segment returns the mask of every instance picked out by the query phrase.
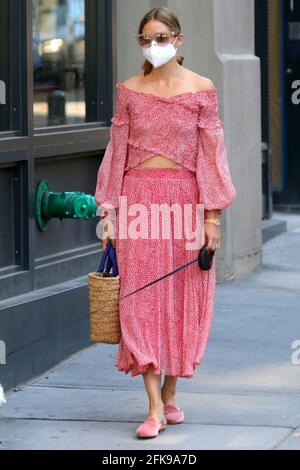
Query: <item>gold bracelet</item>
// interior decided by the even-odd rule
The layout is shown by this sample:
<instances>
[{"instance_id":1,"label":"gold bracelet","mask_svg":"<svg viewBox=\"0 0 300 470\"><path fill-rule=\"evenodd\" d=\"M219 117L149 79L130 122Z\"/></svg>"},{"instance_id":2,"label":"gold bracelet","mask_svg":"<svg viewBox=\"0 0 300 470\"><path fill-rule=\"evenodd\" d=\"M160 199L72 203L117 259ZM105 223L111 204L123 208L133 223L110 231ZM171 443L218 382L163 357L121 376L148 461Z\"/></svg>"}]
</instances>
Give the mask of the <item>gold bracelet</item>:
<instances>
[{"instance_id":1,"label":"gold bracelet","mask_svg":"<svg viewBox=\"0 0 300 470\"><path fill-rule=\"evenodd\" d=\"M220 221L218 219L214 219L208 218L203 221L205 222L211 222L218 226L220 225Z\"/></svg>"}]
</instances>

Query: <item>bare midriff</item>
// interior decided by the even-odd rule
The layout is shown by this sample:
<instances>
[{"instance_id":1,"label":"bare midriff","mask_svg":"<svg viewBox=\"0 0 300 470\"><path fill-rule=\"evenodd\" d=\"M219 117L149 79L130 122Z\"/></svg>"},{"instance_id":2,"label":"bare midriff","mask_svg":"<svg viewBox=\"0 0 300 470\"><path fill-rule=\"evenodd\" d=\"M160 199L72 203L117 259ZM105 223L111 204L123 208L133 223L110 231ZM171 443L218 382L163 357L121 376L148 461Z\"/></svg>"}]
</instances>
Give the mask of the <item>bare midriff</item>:
<instances>
[{"instance_id":1,"label":"bare midriff","mask_svg":"<svg viewBox=\"0 0 300 470\"><path fill-rule=\"evenodd\" d=\"M136 168L150 167L157 168L181 168L182 166L173 161L167 157L159 155L155 155L136 166Z\"/></svg>"}]
</instances>

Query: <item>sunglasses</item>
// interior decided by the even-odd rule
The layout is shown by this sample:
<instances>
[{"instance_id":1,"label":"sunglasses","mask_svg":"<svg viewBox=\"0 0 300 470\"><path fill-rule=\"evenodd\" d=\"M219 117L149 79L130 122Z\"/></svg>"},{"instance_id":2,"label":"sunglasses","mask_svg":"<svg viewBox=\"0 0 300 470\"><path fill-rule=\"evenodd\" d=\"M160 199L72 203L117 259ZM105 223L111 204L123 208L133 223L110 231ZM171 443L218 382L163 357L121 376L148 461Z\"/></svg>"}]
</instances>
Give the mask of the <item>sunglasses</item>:
<instances>
[{"instance_id":1,"label":"sunglasses","mask_svg":"<svg viewBox=\"0 0 300 470\"><path fill-rule=\"evenodd\" d=\"M168 44L173 36L177 36L181 33L173 31L172 31L170 32L158 33L153 36L152 36L145 34L137 34L136 37L138 44L142 47L148 47L152 44L152 40L155 40L157 44L162 45Z\"/></svg>"}]
</instances>

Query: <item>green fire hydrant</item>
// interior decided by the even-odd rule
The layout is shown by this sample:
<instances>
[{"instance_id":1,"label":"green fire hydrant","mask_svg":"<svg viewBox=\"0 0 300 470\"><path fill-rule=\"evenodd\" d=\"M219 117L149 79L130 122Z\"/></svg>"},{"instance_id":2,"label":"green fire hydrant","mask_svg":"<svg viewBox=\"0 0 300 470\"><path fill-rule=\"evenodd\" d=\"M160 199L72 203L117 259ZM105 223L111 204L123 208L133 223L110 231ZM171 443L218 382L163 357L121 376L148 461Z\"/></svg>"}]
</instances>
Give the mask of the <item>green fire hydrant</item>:
<instances>
[{"instance_id":1,"label":"green fire hydrant","mask_svg":"<svg viewBox=\"0 0 300 470\"><path fill-rule=\"evenodd\" d=\"M83 219L96 218L97 205L93 196L80 192L54 192L50 191L48 180L41 180L37 186L36 195L36 203L35 212L37 224L40 230L44 231L52 218L69 219Z\"/></svg>"}]
</instances>

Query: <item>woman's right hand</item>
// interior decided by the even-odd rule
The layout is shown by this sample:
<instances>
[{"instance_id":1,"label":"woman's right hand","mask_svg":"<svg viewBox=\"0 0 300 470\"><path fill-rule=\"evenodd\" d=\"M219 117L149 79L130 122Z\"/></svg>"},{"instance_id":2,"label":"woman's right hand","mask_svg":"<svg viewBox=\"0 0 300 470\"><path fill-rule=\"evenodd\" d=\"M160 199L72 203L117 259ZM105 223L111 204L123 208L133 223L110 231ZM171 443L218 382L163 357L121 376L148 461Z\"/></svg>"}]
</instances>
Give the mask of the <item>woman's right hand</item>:
<instances>
[{"instance_id":1,"label":"woman's right hand","mask_svg":"<svg viewBox=\"0 0 300 470\"><path fill-rule=\"evenodd\" d=\"M116 240L108 237L105 237L105 232L109 231L108 230L108 224L105 224L103 228L103 233L104 235L102 239L102 250L104 251L106 248L108 243L111 242L114 248L116 247ZM109 222L112 223L112 221Z\"/></svg>"}]
</instances>

